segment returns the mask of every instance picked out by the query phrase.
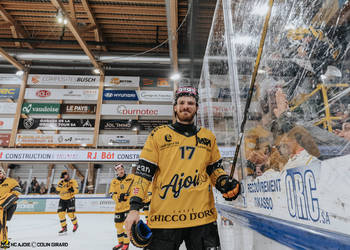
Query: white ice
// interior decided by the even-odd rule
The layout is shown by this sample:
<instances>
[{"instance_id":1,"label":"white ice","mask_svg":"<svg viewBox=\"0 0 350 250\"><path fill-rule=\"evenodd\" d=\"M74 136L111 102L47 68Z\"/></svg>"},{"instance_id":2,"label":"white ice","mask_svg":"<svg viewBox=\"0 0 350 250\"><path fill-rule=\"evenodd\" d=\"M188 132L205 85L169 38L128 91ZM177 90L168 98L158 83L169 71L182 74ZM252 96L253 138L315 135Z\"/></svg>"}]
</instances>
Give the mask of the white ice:
<instances>
[{"instance_id":1,"label":"white ice","mask_svg":"<svg viewBox=\"0 0 350 250\"><path fill-rule=\"evenodd\" d=\"M116 231L114 224L114 214L77 214L79 226L77 232L72 233L72 225L67 216L68 227L68 231L67 235L59 236L58 232L60 228L57 214L33 214L29 215L15 214L12 219L8 224L10 242L22 243L33 242L37 245L36 249L65 250L111 250L117 244ZM242 229L236 222L232 225L224 224L219 218L219 232L221 240L221 250L242 249L259 249L252 244L248 229ZM53 243L51 242L68 243L68 247L39 247L40 243ZM28 249L33 250L33 247L11 247L10 250L13 249L23 250ZM129 250L139 249L130 244ZM183 243L180 250L186 249ZM261 247L261 237L259 241Z\"/></svg>"}]
</instances>

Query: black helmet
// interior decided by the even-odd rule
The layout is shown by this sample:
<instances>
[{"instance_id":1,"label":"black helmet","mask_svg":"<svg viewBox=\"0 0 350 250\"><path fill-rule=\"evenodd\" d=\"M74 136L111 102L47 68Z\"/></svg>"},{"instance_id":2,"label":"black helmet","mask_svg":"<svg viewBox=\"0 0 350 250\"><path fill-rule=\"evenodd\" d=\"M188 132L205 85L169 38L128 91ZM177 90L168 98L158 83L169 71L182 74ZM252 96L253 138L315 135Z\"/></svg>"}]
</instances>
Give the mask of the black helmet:
<instances>
[{"instance_id":1,"label":"black helmet","mask_svg":"<svg viewBox=\"0 0 350 250\"><path fill-rule=\"evenodd\" d=\"M178 98L182 96L191 96L195 98L196 102L197 106L198 105L199 99L199 97L197 89L191 86L183 86L178 88L175 93L174 105L178 104L177 103Z\"/></svg>"}]
</instances>

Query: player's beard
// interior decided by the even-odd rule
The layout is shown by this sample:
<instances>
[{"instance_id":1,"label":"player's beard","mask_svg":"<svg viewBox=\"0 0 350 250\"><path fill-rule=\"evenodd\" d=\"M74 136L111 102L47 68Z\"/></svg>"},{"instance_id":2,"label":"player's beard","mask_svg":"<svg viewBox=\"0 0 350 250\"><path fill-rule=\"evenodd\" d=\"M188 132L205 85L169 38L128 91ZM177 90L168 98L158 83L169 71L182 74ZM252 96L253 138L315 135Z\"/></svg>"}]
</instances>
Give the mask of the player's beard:
<instances>
[{"instance_id":1,"label":"player's beard","mask_svg":"<svg viewBox=\"0 0 350 250\"><path fill-rule=\"evenodd\" d=\"M194 112L192 113L187 111L187 114L186 114L183 112L178 112L177 115L179 122L184 122L189 123L193 122L194 118L194 117L196 114L196 112Z\"/></svg>"}]
</instances>

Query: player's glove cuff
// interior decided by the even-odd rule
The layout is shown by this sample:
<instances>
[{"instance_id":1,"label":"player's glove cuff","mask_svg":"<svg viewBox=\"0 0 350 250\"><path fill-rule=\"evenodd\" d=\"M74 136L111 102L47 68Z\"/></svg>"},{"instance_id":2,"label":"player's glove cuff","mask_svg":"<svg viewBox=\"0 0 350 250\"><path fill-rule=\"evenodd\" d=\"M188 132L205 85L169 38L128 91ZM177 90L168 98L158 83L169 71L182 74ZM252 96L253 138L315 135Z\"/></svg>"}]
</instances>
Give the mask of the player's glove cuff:
<instances>
[{"instance_id":1,"label":"player's glove cuff","mask_svg":"<svg viewBox=\"0 0 350 250\"><path fill-rule=\"evenodd\" d=\"M134 196L130 198L130 211L133 210L139 211L142 207L143 209L143 204L142 199L136 196Z\"/></svg>"}]
</instances>

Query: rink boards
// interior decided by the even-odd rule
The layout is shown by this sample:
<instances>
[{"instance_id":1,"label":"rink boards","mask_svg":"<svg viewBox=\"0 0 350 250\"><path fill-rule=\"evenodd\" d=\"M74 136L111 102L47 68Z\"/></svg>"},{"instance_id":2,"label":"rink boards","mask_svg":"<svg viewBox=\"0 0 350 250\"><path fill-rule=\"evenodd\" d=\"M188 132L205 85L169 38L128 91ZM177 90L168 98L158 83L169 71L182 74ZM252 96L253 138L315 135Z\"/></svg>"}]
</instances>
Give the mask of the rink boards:
<instances>
[{"instance_id":1,"label":"rink boards","mask_svg":"<svg viewBox=\"0 0 350 250\"><path fill-rule=\"evenodd\" d=\"M350 155L344 156L323 161L317 161L307 166L296 166L280 172L268 171L256 178L247 178L242 181L242 195L234 202L225 201L218 194L218 210L226 216L235 219L265 235L290 246L294 248L299 246L308 247L315 246L315 243L319 243L323 246L335 247L339 248L350 247L350 232L349 228L350 218L350 193L348 189L350 182Z\"/></svg>"}]
</instances>

